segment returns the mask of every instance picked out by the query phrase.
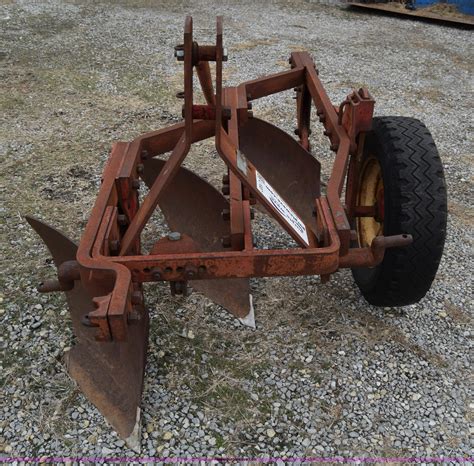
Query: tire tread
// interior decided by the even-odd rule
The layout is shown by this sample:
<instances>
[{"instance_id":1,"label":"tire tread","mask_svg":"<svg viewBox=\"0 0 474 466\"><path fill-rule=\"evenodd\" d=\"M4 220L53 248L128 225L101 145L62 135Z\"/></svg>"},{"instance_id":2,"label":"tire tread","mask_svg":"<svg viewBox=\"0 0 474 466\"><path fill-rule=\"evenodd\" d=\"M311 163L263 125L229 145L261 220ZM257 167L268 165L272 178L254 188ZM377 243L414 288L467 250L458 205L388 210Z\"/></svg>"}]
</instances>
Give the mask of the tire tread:
<instances>
[{"instance_id":1,"label":"tire tread","mask_svg":"<svg viewBox=\"0 0 474 466\"><path fill-rule=\"evenodd\" d=\"M389 193L386 192L385 209L390 209L390 224L385 226L384 235L408 233L415 239L409 247L387 250L376 279L369 284L360 279L364 269L354 269L353 273L356 281L365 297L370 303L380 306L403 306L418 302L428 291L434 279L441 259L446 233L447 211L447 197L442 165L436 146L430 133L422 122L414 118L400 117L376 117L373 121L373 128L369 136L375 139L375 147L381 148L378 155L382 168L389 171L390 179L388 183Z\"/></svg>"}]
</instances>

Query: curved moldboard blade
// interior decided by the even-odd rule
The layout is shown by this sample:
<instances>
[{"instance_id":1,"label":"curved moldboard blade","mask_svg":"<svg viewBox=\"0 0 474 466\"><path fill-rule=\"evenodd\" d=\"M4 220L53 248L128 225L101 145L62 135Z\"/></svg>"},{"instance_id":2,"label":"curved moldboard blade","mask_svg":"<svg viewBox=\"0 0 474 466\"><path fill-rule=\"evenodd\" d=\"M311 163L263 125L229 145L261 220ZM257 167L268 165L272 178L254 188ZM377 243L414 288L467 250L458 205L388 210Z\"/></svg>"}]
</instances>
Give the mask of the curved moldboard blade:
<instances>
[{"instance_id":1,"label":"curved moldboard blade","mask_svg":"<svg viewBox=\"0 0 474 466\"><path fill-rule=\"evenodd\" d=\"M296 212L305 223L315 226L315 220L313 214L316 199L320 194L320 163L293 138L284 131L275 126L257 118L250 118L239 130L239 149L279 194Z\"/></svg>"},{"instance_id":2,"label":"curved moldboard blade","mask_svg":"<svg viewBox=\"0 0 474 466\"><path fill-rule=\"evenodd\" d=\"M57 269L63 262L76 259L77 245L74 241L70 240L65 234L45 223L31 216L25 216L26 219L35 232L39 235L47 247L51 254Z\"/></svg>"},{"instance_id":3,"label":"curved moldboard blade","mask_svg":"<svg viewBox=\"0 0 474 466\"><path fill-rule=\"evenodd\" d=\"M122 438L134 449L139 448L139 408L143 382L148 336L148 317L146 313L142 321L130 326L128 339L124 342L99 342L95 340L96 329L82 325L81 320L83 316L95 309L92 300L84 289L80 281L76 281L73 290L65 292L73 325L74 332L78 342L66 355L68 370L71 376L78 384L86 396L99 410ZM43 240L50 252L57 267L66 260L76 260L77 245L58 230L32 217L26 217L27 221Z\"/></svg>"},{"instance_id":4,"label":"curved moldboard blade","mask_svg":"<svg viewBox=\"0 0 474 466\"><path fill-rule=\"evenodd\" d=\"M189 170L181 167L169 186L164 190L158 204L165 217L170 229L186 234L193 239L202 251L214 251L223 250L221 238L229 234L229 223L223 220L221 214L222 210L229 207L228 201L211 185ZM215 280L198 280L190 282L192 287L204 294L213 301L221 305L237 317L246 325L254 326L253 313L250 292L249 279L217 279ZM152 186L165 162L159 159L151 159L144 162L143 178L148 187Z\"/></svg>"}]
</instances>

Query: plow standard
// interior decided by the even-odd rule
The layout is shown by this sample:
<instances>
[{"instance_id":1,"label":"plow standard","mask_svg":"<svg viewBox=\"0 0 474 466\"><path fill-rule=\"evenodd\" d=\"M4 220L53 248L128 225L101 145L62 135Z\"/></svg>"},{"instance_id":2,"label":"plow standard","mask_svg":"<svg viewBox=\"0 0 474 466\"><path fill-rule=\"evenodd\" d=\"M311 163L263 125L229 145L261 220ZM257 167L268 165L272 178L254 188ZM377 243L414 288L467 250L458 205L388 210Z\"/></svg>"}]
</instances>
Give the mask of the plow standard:
<instances>
[{"instance_id":1,"label":"plow standard","mask_svg":"<svg viewBox=\"0 0 474 466\"><path fill-rule=\"evenodd\" d=\"M173 294L187 294L188 284L231 312L245 325L256 326L249 277L320 275L323 284L340 268L350 268L365 299L377 306L402 306L418 302L430 288L442 254L446 224L446 193L442 165L430 134L421 121L403 117L373 117L374 100L366 89L353 90L339 106L334 106L325 91L311 56L305 52L291 52L289 70L231 87L222 87L222 66L227 57L223 46L222 19L217 19L216 44L202 46L193 40L191 17L185 21L184 42L175 48L175 57L184 63L184 91L177 96L184 99L182 123L143 135L130 142L115 142L103 173L102 183L88 223L78 246L59 231L32 217L26 218L49 248L57 268L57 278L40 283L40 292L63 291L66 296L77 343L67 354L68 371L85 394L131 447L139 448L140 403L148 341L149 320L144 298L142 283L168 281ZM291 89L296 92L296 138L252 115L252 100ZM220 191L182 166L192 143L214 137L215 147L227 168ZM257 204L278 222L295 242L289 249L256 249L252 234L253 205ZM321 192L320 164L310 151L310 120L313 105L335 157L325 193ZM158 239L150 251L141 250L141 233L157 207L162 211L171 233ZM193 72L198 76L205 104L193 104ZM139 189L143 181L149 189L140 203ZM209 63L215 63L215 82ZM169 152L165 160L156 157Z\"/></svg>"}]
</instances>

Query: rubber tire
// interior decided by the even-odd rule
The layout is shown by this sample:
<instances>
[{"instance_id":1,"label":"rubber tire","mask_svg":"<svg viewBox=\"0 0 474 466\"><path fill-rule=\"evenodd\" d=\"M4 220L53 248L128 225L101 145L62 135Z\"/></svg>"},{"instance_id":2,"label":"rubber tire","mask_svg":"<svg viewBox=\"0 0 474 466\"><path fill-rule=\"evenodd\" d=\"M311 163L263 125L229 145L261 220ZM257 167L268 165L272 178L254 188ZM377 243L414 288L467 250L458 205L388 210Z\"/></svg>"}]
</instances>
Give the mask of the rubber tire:
<instances>
[{"instance_id":1,"label":"rubber tire","mask_svg":"<svg viewBox=\"0 0 474 466\"><path fill-rule=\"evenodd\" d=\"M447 213L447 196L442 164L436 146L430 133L422 122L412 117L374 117L372 129L367 135L364 151L365 155L372 154L377 158L381 166L384 189L384 236L408 233L413 236L413 243L406 247L388 249L382 262L374 268L353 268L352 272L356 283L367 301L372 305L393 307L410 305L416 303L422 299L430 288L436 274L442 254L446 235Z\"/></svg>"}]
</instances>

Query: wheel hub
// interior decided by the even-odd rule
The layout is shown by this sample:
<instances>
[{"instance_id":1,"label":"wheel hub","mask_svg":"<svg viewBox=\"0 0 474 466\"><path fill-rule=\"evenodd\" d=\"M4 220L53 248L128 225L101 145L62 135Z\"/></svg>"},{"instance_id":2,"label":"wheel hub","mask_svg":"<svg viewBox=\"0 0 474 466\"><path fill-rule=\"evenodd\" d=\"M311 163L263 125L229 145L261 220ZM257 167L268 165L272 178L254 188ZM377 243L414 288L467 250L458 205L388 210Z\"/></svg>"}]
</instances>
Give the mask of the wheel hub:
<instances>
[{"instance_id":1,"label":"wheel hub","mask_svg":"<svg viewBox=\"0 0 474 466\"><path fill-rule=\"evenodd\" d=\"M384 187L381 168L379 163L375 156L370 155L363 163L359 182L358 201L358 206L366 206L374 208L375 214L373 217L358 217L357 222L358 239L360 247L366 247L371 245L372 241L375 237L383 234L384 214Z\"/></svg>"}]
</instances>

